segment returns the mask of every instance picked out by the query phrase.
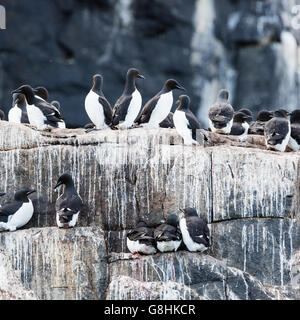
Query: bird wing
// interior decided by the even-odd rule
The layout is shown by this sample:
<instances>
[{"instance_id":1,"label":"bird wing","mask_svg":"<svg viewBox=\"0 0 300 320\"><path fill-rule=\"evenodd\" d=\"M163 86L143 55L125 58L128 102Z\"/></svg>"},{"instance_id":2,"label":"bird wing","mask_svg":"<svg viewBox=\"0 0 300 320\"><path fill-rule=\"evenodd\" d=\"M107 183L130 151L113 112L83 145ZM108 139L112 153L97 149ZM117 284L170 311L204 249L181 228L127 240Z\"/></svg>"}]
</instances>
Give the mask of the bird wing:
<instances>
[{"instance_id":1,"label":"bird wing","mask_svg":"<svg viewBox=\"0 0 300 320\"><path fill-rule=\"evenodd\" d=\"M141 112L138 116L135 121L135 123L141 124L142 123L148 123L150 119L152 113L157 104L158 101L160 97L160 95L158 94L152 98L146 103Z\"/></svg>"},{"instance_id":2,"label":"bird wing","mask_svg":"<svg viewBox=\"0 0 300 320\"><path fill-rule=\"evenodd\" d=\"M281 118L273 118L266 123L265 128L265 136L267 140L271 139L273 141L279 141L284 139L288 133L289 129L288 124L287 126L288 121L287 119Z\"/></svg>"},{"instance_id":3,"label":"bird wing","mask_svg":"<svg viewBox=\"0 0 300 320\"><path fill-rule=\"evenodd\" d=\"M181 234L178 230L178 229L173 226L167 224L163 224L159 226L154 230L154 238L158 241L171 241L180 240L181 238Z\"/></svg>"},{"instance_id":4,"label":"bird wing","mask_svg":"<svg viewBox=\"0 0 300 320\"><path fill-rule=\"evenodd\" d=\"M130 103L132 99L132 95L122 95L117 101L113 109L113 125L118 125L120 122L125 120Z\"/></svg>"},{"instance_id":5,"label":"bird wing","mask_svg":"<svg viewBox=\"0 0 300 320\"><path fill-rule=\"evenodd\" d=\"M234 135L239 136L243 134L245 130L241 125L237 123L233 123L232 127L231 128L230 135Z\"/></svg>"},{"instance_id":6,"label":"bird wing","mask_svg":"<svg viewBox=\"0 0 300 320\"><path fill-rule=\"evenodd\" d=\"M201 219L197 217L189 217L186 222L189 233L193 241L200 244L204 244L206 246L210 245L209 244L209 238L210 234L209 229L206 223Z\"/></svg>"},{"instance_id":7,"label":"bird wing","mask_svg":"<svg viewBox=\"0 0 300 320\"><path fill-rule=\"evenodd\" d=\"M201 123L199 121L196 117L192 112L191 110L187 110L185 113L186 118L188 122L188 128L192 130L192 137L195 141L196 139L196 135L197 129L201 129L202 127Z\"/></svg>"},{"instance_id":8,"label":"bird wing","mask_svg":"<svg viewBox=\"0 0 300 320\"><path fill-rule=\"evenodd\" d=\"M113 118L111 105L110 104L106 98L102 96L99 96L99 100L98 98L99 103L103 106L103 109L105 118L105 122L108 126L109 125L112 123Z\"/></svg>"},{"instance_id":9,"label":"bird wing","mask_svg":"<svg viewBox=\"0 0 300 320\"><path fill-rule=\"evenodd\" d=\"M63 196L57 200L56 205L56 211L63 212L63 211L68 212L71 214L73 211L73 214L79 212L81 209L83 205L81 198L76 194L72 194L74 195L67 195Z\"/></svg>"},{"instance_id":10,"label":"bird wing","mask_svg":"<svg viewBox=\"0 0 300 320\"><path fill-rule=\"evenodd\" d=\"M9 217L19 210L22 205L22 202L21 202L17 201L19 202L14 202L3 205L5 206L0 207L0 222L7 222Z\"/></svg>"},{"instance_id":11,"label":"bird wing","mask_svg":"<svg viewBox=\"0 0 300 320\"><path fill-rule=\"evenodd\" d=\"M153 233L151 229L144 227L140 227L131 231L127 234L128 238L132 241L143 240L153 240Z\"/></svg>"},{"instance_id":12,"label":"bird wing","mask_svg":"<svg viewBox=\"0 0 300 320\"><path fill-rule=\"evenodd\" d=\"M169 114L159 125L161 128L173 128L175 127L174 125L173 118L173 114L171 111Z\"/></svg>"},{"instance_id":13,"label":"bird wing","mask_svg":"<svg viewBox=\"0 0 300 320\"><path fill-rule=\"evenodd\" d=\"M213 121L221 122L226 123L232 119L234 115L234 111L231 105L227 103L218 103L220 102L216 103L210 108L209 113L209 118Z\"/></svg>"},{"instance_id":14,"label":"bird wing","mask_svg":"<svg viewBox=\"0 0 300 320\"><path fill-rule=\"evenodd\" d=\"M53 106L47 102L42 100L37 100L36 98L36 102L35 104L43 113L49 122L57 123L58 122L63 122L63 118L57 109Z\"/></svg>"}]
</instances>

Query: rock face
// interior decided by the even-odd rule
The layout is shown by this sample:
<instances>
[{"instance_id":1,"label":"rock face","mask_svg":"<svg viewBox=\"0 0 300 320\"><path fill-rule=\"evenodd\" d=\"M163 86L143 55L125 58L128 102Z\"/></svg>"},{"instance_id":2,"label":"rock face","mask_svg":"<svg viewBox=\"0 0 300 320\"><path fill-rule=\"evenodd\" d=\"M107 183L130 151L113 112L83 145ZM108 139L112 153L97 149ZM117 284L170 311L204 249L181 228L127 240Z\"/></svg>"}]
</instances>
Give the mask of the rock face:
<instances>
[{"instance_id":1,"label":"rock face","mask_svg":"<svg viewBox=\"0 0 300 320\"><path fill-rule=\"evenodd\" d=\"M264 0L238 1L226 0L175 0L171 1L157 0L93 0L85 1L77 0L29 1L25 2L4 0L1 4L5 6L7 17L7 29L1 32L0 57L0 105L7 113L11 104L10 92L21 84L44 85L49 89L51 100L59 100L68 126L77 127L90 122L83 108L85 96L90 89L91 77L96 73L102 73L104 77L104 92L113 106L123 89L125 74L128 68L134 66L140 69L147 79L138 83L144 102L157 93L167 78L176 78L186 87L192 99L192 108L206 125L207 108L214 102L219 89L225 87L231 91L230 99L235 108L246 107L254 109L281 107L294 108L299 104L299 33L297 29L299 18L295 9L300 0Z\"/></svg>"},{"instance_id":2,"label":"rock face","mask_svg":"<svg viewBox=\"0 0 300 320\"><path fill-rule=\"evenodd\" d=\"M198 146L183 146L182 141L174 129L113 131L107 130L86 134L81 130L54 130L50 132L40 132L29 127L0 122L0 191L8 194L0 199L2 204L13 197L14 190L27 186L38 190L33 199L35 210L32 220L22 229L11 233L3 231L0 235L0 268L7 277L0 278L0 294L3 299L227 299L300 299L300 277L299 171L300 155L294 152L279 153L265 150L261 142L261 137L249 137L243 145L234 138L203 132L206 136L205 142ZM206 254L181 251L137 258L128 253L126 246L126 233L142 218L154 225L168 214L188 206L195 207L202 218L208 222L212 238L212 246ZM76 187L84 202L77 226L73 229L60 230L56 227L54 204L59 195L52 190L62 172L69 172L74 178Z\"/></svg>"}]
</instances>

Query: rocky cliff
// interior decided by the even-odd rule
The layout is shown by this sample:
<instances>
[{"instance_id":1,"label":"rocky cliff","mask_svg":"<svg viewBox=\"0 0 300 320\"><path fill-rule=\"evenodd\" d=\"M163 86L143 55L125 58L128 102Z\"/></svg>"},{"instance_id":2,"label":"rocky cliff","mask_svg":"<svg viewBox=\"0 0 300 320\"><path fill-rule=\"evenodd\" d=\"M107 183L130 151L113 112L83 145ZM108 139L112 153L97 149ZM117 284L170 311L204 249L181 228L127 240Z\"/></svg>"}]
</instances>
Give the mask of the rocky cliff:
<instances>
[{"instance_id":1,"label":"rocky cliff","mask_svg":"<svg viewBox=\"0 0 300 320\"><path fill-rule=\"evenodd\" d=\"M0 297L6 299L300 299L300 271L299 174L300 154L292 152L280 153L265 150L261 137L250 136L244 144L235 139L205 132L206 138L201 146L183 146L181 139L173 129L112 131L108 130L85 134L82 129L64 130L55 129L51 132L39 132L27 126L0 122L0 190L8 193L1 199L1 203L12 197L15 190L25 186L38 189L34 201L35 213L29 224L22 229L11 233L3 231L0 235ZM195 207L200 215L209 223L212 237L212 246L206 254L184 252L135 257L128 253L125 240L127 231L134 226L140 217L154 224L167 214L187 206ZM60 230L56 227L54 205L58 195L53 189L59 175L66 171L73 175L76 186L85 204L75 229Z\"/></svg>"},{"instance_id":2,"label":"rocky cliff","mask_svg":"<svg viewBox=\"0 0 300 320\"><path fill-rule=\"evenodd\" d=\"M253 0L249 1L239 0L168 0L60 0L20 1L4 0L0 3L5 6L7 15L7 30L1 30L0 55L0 107L8 111L11 105L10 91L27 82L33 86L44 85L49 89L51 100L59 100L62 104L62 113L66 119L68 127L77 127L85 125L89 120L84 110L84 98L90 88L92 74L101 73L104 77L104 91L112 106L123 91L125 73L128 68L134 66L140 69L147 79L138 83L144 102L157 93L167 78L176 78L187 90L192 99L192 108L205 125L207 109L214 100L220 87L230 89L230 101L235 108L246 107L256 111L262 108L284 107L292 109L299 105L299 30L293 25L293 21L299 24L299 19L295 5L300 5L300 0Z\"/></svg>"}]
</instances>

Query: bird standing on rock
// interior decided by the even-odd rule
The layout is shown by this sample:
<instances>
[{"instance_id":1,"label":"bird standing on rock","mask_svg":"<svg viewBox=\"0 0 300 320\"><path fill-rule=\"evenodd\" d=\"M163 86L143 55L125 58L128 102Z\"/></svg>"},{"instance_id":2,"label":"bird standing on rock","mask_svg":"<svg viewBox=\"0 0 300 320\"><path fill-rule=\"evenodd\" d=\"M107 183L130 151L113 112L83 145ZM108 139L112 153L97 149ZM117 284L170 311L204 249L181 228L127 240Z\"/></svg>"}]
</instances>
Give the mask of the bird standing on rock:
<instances>
[{"instance_id":1,"label":"bird standing on rock","mask_svg":"<svg viewBox=\"0 0 300 320\"><path fill-rule=\"evenodd\" d=\"M96 130L108 129L112 122L112 109L110 104L104 95L102 90L103 82L103 77L99 74L93 75L93 83L92 87L85 100L85 109L90 119L94 123Z\"/></svg>"},{"instance_id":2,"label":"bird standing on rock","mask_svg":"<svg viewBox=\"0 0 300 320\"><path fill-rule=\"evenodd\" d=\"M36 126L40 130L44 130L50 128L66 128L63 118L56 108L46 101L42 99L35 97L34 91L32 87L28 85L23 85L17 89L12 92L12 94L17 93L25 95L27 112L29 121L31 125Z\"/></svg>"},{"instance_id":3,"label":"bird standing on rock","mask_svg":"<svg viewBox=\"0 0 300 320\"><path fill-rule=\"evenodd\" d=\"M171 110L173 103L173 90L177 89L181 90L185 90L177 81L173 79L168 79L165 83L162 89L152 98L146 103L141 113L135 121L135 123L147 128L159 128L160 123L167 118Z\"/></svg>"},{"instance_id":4,"label":"bird standing on rock","mask_svg":"<svg viewBox=\"0 0 300 320\"><path fill-rule=\"evenodd\" d=\"M63 174L58 180L56 186L53 188L56 189L60 186L65 185L63 193L56 201L56 220L58 227L63 228L73 227L76 225L80 211L83 205L81 197L78 194L75 188L73 180L70 174Z\"/></svg>"},{"instance_id":5,"label":"bird standing on rock","mask_svg":"<svg viewBox=\"0 0 300 320\"><path fill-rule=\"evenodd\" d=\"M192 208L180 209L183 213L179 223L182 235L183 241L189 251L194 252L198 251L202 252L208 249L210 242L209 243L210 234L209 229L205 221L200 218L197 213L196 209Z\"/></svg>"},{"instance_id":6,"label":"bird standing on rock","mask_svg":"<svg viewBox=\"0 0 300 320\"><path fill-rule=\"evenodd\" d=\"M174 114L173 119L175 127L180 136L184 139L184 144L186 145L199 144L196 140L196 134L198 130L202 128L201 124L189 108L190 102L190 98L186 95L180 95L178 102L179 104Z\"/></svg>"},{"instance_id":7,"label":"bird standing on rock","mask_svg":"<svg viewBox=\"0 0 300 320\"><path fill-rule=\"evenodd\" d=\"M153 230L149 228L145 221L140 221L135 229L134 229L127 234L127 246L130 252L134 254L136 253L149 254L155 254L157 250L156 249Z\"/></svg>"},{"instance_id":8,"label":"bird standing on rock","mask_svg":"<svg viewBox=\"0 0 300 320\"><path fill-rule=\"evenodd\" d=\"M13 96L13 100L12 107L9 112L8 115L8 120L9 122L18 123L24 123L29 124L28 114L27 113L27 106L26 102L25 95L18 93L14 93Z\"/></svg>"},{"instance_id":9,"label":"bird standing on rock","mask_svg":"<svg viewBox=\"0 0 300 320\"><path fill-rule=\"evenodd\" d=\"M287 118L289 114L286 110L281 109L274 111L274 117L265 124L264 132L265 142L268 149L276 150L281 152L285 151L287 146L290 139L291 129L290 122Z\"/></svg>"},{"instance_id":10,"label":"bird standing on rock","mask_svg":"<svg viewBox=\"0 0 300 320\"><path fill-rule=\"evenodd\" d=\"M248 121L253 118L252 117L240 111L234 114L233 120L233 124L231 128L230 135L233 135L238 137L240 141L244 141L247 137L248 135L249 125Z\"/></svg>"},{"instance_id":11,"label":"bird standing on rock","mask_svg":"<svg viewBox=\"0 0 300 320\"><path fill-rule=\"evenodd\" d=\"M35 190L31 190L23 189L25 190L20 190L16 192L14 197L14 201L3 205L0 209L0 227L1 231L7 230L10 231L14 231L19 228L27 224L31 219L34 212L34 208L32 202L28 197L32 193L36 192Z\"/></svg>"},{"instance_id":12,"label":"bird standing on rock","mask_svg":"<svg viewBox=\"0 0 300 320\"><path fill-rule=\"evenodd\" d=\"M119 126L119 129L127 129L131 127L139 113L142 105L142 98L140 93L136 87L136 78L146 79L145 78L136 68L132 68L127 71L125 86L124 90L121 96L117 101L113 109L113 126Z\"/></svg>"},{"instance_id":13,"label":"bird standing on rock","mask_svg":"<svg viewBox=\"0 0 300 320\"><path fill-rule=\"evenodd\" d=\"M179 223L178 216L175 214L169 214L166 223L164 223L155 228L154 233L154 237L157 244L157 248L160 252L164 252L177 251L177 250L181 244L182 240L182 238L180 230L178 225Z\"/></svg>"},{"instance_id":14,"label":"bird standing on rock","mask_svg":"<svg viewBox=\"0 0 300 320\"><path fill-rule=\"evenodd\" d=\"M223 89L219 91L218 95L217 100L209 109L208 113L210 128L212 132L214 132L224 134L228 134L230 133L233 122L234 110L232 106L228 103L229 93L227 90Z\"/></svg>"}]
</instances>

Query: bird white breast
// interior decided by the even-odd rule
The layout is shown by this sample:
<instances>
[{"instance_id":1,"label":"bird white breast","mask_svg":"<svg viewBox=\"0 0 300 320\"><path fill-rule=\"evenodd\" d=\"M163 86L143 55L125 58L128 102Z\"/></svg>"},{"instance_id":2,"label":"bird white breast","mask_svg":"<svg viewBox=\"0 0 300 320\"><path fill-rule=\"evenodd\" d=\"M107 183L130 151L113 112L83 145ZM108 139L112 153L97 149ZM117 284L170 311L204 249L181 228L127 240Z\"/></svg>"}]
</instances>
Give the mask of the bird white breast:
<instances>
[{"instance_id":1,"label":"bird white breast","mask_svg":"<svg viewBox=\"0 0 300 320\"><path fill-rule=\"evenodd\" d=\"M99 97L96 93L91 90L87 96L86 95L85 104L85 109L91 121L93 122L97 129L104 129L108 128L108 127L105 122L104 110L102 105L99 101Z\"/></svg>"},{"instance_id":2,"label":"bird white breast","mask_svg":"<svg viewBox=\"0 0 300 320\"><path fill-rule=\"evenodd\" d=\"M186 117L185 112L177 110L176 110L173 116L173 121L176 129L178 133L184 140L184 144L187 145L198 144L198 142L193 139L192 136L192 130L188 128L188 121Z\"/></svg>"},{"instance_id":3,"label":"bird white breast","mask_svg":"<svg viewBox=\"0 0 300 320\"><path fill-rule=\"evenodd\" d=\"M38 129L42 130L46 128L45 121L47 120L43 113L39 108L34 105L28 105L27 103L27 111L28 117L30 124L37 127Z\"/></svg>"},{"instance_id":4,"label":"bird white breast","mask_svg":"<svg viewBox=\"0 0 300 320\"><path fill-rule=\"evenodd\" d=\"M268 144L266 139L265 138L266 145L268 149L274 149L281 152L285 152L287 146L290 140L291 129L290 122L289 124L289 130L286 136L280 144L277 144L273 146Z\"/></svg>"},{"instance_id":5,"label":"bird white breast","mask_svg":"<svg viewBox=\"0 0 300 320\"><path fill-rule=\"evenodd\" d=\"M153 110L148 123L144 127L159 128L159 125L162 121L166 119L170 112L173 104L173 95L172 91L169 91L168 93L162 94L158 100L156 105Z\"/></svg>"},{"instance_id":6,"label":"bird white breast","mask_svg":"<svg viewBox=\"0 0 300 320\"><path fill-rule=\"evenodd\" d=\"M288 144L290 148L294 151L298 151L300 150L300 146L295 139L290 136L289 142Z\"/></svg>"},{"instance_id":7,"label":"bird white breast","mask_svg":"<svg viewBox=\"0 0 300 320\"><path fill-rule=\"evenodd\" d=\"M188 249L189 251L193 252L198 251L202 252L208 249L207 247L202 244L197 243L193 241L189 234L186 223L186 219L185 218L181 218L183 219L180 219L180 223L179 223L182 236L184 243Z\"/></svg>"},{"instance_id":8,"label":"bird white breast","mask_svg":"<svg viewBox=\"0 0 300 320\"><path fill-rule=\"evenodd\" d=\"M10 122L17 123L21 123L22 111L19 107L16 106L16 107L11 108L8 114L8 121Z\"/></svg>"},{"instance_id":9,"label":"bird white breast","mask_svg":"<svg viewBox=\"0 0 300 320\"><path fill-rule=\"evenodd\" d=\"M133 92L132 97L132 98L129 105L125 119L119 126L120 129L126 129L132 126L140 111L142 104L142 98L140 93L137 89Z\"/></svg>"},{"instance_id":10,"label":"bird white breast","mask_svg":"<svg viewBox=\"0 0 300 320\"><path fill-rule=\"evenodd\" d=\"M29 222L32 217L34 210L33 205L31 200L30 199L28 203L23 203L16 213L10 216L8 221L6 224L9 229L13 229L22 227L23 226Z\"/></svg>"},{"instance_id":11,"label":"bird white breast","mask_svg":"<svg viewBox=\"0 0 300 320\"><path fill-rule=\"evenodd\" d=\"M138 253L151 254L155 254L157 250L156 249L155 247L140 243L140 241L139 240L135 241L131 241L127 236L127 246L130 252L133 253Z\"/></svg>"},{"instance_id":12,"label":"bird white breast","mask_svg":"<svg viewBox=\"0 0 300 320\"><path fill-rule=\"evenodd\" d=\"M239 140L241 141L245 141L248 135L248 131L250 126L249 125L247 122L243 122L242 125L242 126L245 130L243 134L238 136Z\"/></svg>"},{"instance_id":13,"label":"bird white breast","mask_svg":"<svg viewBox=\"0 0 300 320\"><path fill-rule=\"evenodd\" d=\"M229 134L230 133L233 122L233 119L228 122L224 128L218 129L214 127L213 123L209 118L209 124L210 128L212 131L213 132L225 134Z\"/></svg>"},{"instance_id":14,"label":"bird white breast","mask_svg":"<svg viewBox=\"0 0 300 320\"><path fill-rule=\"evenodd\" d=\"M157 241L157 249L161 252L170 252L174 251L176 252L180 245L182 241L180 240L176 240L172 241Z\"/></svg>"},{"instance_id":15,"label":"bird white breast","mask_svg":"<svg viewBox=\"0 0 300 320\"><path fill-rule=\"evenodd\" d=\"M75 214L73 214L71 221L67 223L63 223L59 221L59 213L61 212L57 212L56 215L56 219L57 225L59 228L70 227L74 227L76 225L78 218L80 212L78 212Z\"/></svg>"}]
</instances>

